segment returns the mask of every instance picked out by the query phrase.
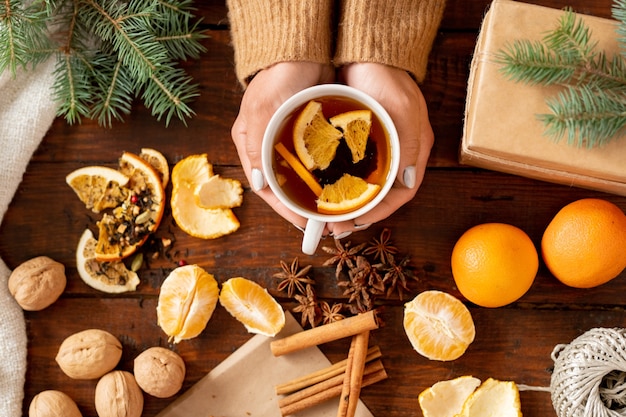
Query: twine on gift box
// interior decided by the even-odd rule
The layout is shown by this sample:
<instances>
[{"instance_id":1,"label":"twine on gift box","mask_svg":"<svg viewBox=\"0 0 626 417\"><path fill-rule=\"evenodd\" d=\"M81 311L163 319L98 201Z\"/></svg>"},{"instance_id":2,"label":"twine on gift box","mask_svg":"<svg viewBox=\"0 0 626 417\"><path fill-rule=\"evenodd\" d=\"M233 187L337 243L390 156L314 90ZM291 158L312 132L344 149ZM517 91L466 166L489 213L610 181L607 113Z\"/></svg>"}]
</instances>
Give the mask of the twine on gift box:
<instances>
[{"instance_id":1,"label":"twine on gift box","mask_svg":"<svg viewBox=\"0 0 626 417\"><path fill-rule=\"evenodd\" d=\"M556 345L552 353L552 358L555 365L550 384L551 396L554 409L559 417L609 417L626 416L626 329L612 328L593 328L580 336L567 345Z\"/></svg>"}]
</instances>

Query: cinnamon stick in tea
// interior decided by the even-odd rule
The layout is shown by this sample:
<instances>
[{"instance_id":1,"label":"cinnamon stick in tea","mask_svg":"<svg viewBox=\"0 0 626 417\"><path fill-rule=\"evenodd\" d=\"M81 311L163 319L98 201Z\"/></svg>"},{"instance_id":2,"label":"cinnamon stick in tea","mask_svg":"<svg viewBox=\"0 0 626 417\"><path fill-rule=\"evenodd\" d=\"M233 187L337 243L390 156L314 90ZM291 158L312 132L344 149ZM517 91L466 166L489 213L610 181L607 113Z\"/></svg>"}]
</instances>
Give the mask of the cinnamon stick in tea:
<instances>
[{"instance_id":1,"label":"cinnamon stick in tea","mask_svg":"<svg viewBox=\"0 0 626 417\"><path fill-rule=\"evenodd\" d=\"M283 338L272 341L270 345L271 350L274 356L279 356L302 349L314 346L352 336L371 330L377 329L379 325L375 310L373 310L353 316L334 322L299 332Z\"/></svg>"},{"instance_id":2,"label":"cinnamon stick in tea","mask_svg":"<svg viewBox=\"0 0 626 417\"><path fill-rule=\"evenodd\" d=\"M367 353L367 349L369 341L369 330L353 336L348 356L348 360L341 393L337 417L353 417L355 413L361 389Z\"/></svg>"}]
</instances>

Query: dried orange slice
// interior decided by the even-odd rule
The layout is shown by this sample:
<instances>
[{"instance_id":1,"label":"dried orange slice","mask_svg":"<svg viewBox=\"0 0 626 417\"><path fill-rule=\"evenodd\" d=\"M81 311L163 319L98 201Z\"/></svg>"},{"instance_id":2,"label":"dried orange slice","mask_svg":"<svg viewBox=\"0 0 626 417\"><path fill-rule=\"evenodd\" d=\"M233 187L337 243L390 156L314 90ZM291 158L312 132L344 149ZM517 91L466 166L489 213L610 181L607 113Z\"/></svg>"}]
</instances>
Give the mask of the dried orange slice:
<instances>
[{"instance_id":1,"label":"dried orange slice","mask_svg":"<svg viewBox=\"0 0 626 417\"><path fill-rule=\"evenodd\" d=\"M235 232L240 226L240 222L230 208L204 208L199 205L196 193L199 186L208 181L214 176L212 166L208 161L206 154L190 155L178 162L173 168L171 178L173 188L171 202L172 214L178 226L189 235L205 239L214 239Z\"/></svg>"},{"instance_id":2,"label":"dried orange slice","mask_svg":"<svg viewBox=\"0 0 626 417\"><path fill-rule=\"evenodd\" d=\"M169 181L169 165L164 155L160 152L154 149L150 148L142 148L139 157L143 159L151 165L157 173L159 173L161 181L163 188L165 188Z\"/></svg>"},{"instance_id":3,"label":"dried orange slice","mask_svg":"<svg viewBox=\"0 0 626 417\"><path fill-rule=\"evenodd\" d=\"M411 301L405 304L403 325L406 333L412 345L417 352L431 360L450 361L459 358L473 341L475 336L475 327L471 314L465 305L455 297L444 292L432 290L420 293Z\"/></svg>"},{"instance_id":4,"label":"dried orange slice","mask_svg":"<svg viewBox=\"0 0 626 417\"><path fill-rule=\"evenodd\" d=\"M228 279L223 285L219 297L220 304L234 317L243 324L250 333L260 334L268 336L274 336L285 326L285 317L284 310L276 300L269 294L265 288L254 282L245 278L239 277Z\"/></svg>"},{"instance_id":5,"label":"dried orange slice","mask_svg":"<svg viewBox=\"0 0 626 417\"><path fill-rule=\"evenodd\" d=\"M470 376L462 376L451 380L439 381L419 394L418 399L422 413L424 417L450 417L457 416L462 410L465 402L481 383L480 379Z\"/></svg>"},{"instance_id":6,"label":"dried orange slice","mask_svg":"<svg viewBox=\"0 0 626 417\"><path fill-rule=\"evenodd\" d=\"M128 177L119 171L112 168L101 166L88 166L75 170L66 176L66 181L86 207L96 213L106 209L116 207L128 197L128 190L126 187L129 181Z\"/></svg>"},{"instance_id":7,"label":"dried orange slice","mask_svg":"<svg viewBox=\"0 0 626 417\"><path fill-rule=\"evenodd\" d=\"M105 214L98 223L99 233L95 252L96 260L103 262L108 262L120 260L134 253L138 247L142 245L150 234L156 230L162 218L165 206L165 195L159 174L145 160L129 152L124 152L119 161L120 171L130 179L126 187L131 191L125 201L114 209L111 214Z\"/></svg>"},{"instance_id":8,"label":"dried orange slice","mask_svg":"<svg viewBox=\"0 0 626 417\"><path fill-rule=\"evenodd\" d=\"M198 336L205 328L214 311L217 304L219 291L217 282L213 276L197 265L187 265L174 269L163 282L160 289L157 308L157 323L169 337L169 341L175 343Z\"/></svg>"},{"instance_id":9,"label":"dried orange slice","mask_svg":"<svg viewBox=\"0 0 626 417\"><path fill-rule=\"evenodd\" d=\"M345 213L356 209L364 205L372 199L380 191L380 185L368 183L361 178L349 174L345 174L338 180L332 184L325 185L317 201L317 205L318 211L322 213L333 214Z\"/></svg>"},{"instance_id":10,"label":"dried orange slice","mask_svg":"<svg viewBox=\"0 0 626 417\"><path fill-rule=\"evenodd\" d=\"M325 117L322 110L322 103L315 101L310 101L297 117L294 123L293 133L294 147L297 155L300 159L305 167L310 171L317 169L326 169L335 157L337 148L343 133L331 125Z\"/></svg>"},{"instance_id":11,"label":"dried orange slice","mask_svg":"<svg viewBox=\"0 0 626 417\"><path fill-rule=\"evenodd\" d=\"M81 236L76 251L76 266L80 277L86 284L95 289L108 293L120 293L134 291L140 282L138 275L133 271L127 269L124 263L116 261L114 262L100 262L96 260L95 255L96 240L90 230L86 229Z\"/></svg>"},{"instance_id":12,"label":"dried orange slice","mask_svg":"<svg viewBox=\"0 0 626 417\"><path fill-rule=\"evenodd\" d=\"M372 112L369 110L355 110L339 114L330 118L329 121L333 126L339 129L343 132L343 137L351 152L353 163L357 163L365 157L366 148L370 133L372 121Z\"/></svg>"},{"instance_id":13,"label":"dried orange slice","mask_svg":"<svg viewBox=\"0 0 626 417\"><path fill-rule=\"evenodd\" d=\"M522 417L521 407L518 387L513 381L500 381L492 378L488 378L468 397L463 406L462 412L456 415L456 417L481 417L485 416L512 417Z\"/></svg>"}]
</instances>

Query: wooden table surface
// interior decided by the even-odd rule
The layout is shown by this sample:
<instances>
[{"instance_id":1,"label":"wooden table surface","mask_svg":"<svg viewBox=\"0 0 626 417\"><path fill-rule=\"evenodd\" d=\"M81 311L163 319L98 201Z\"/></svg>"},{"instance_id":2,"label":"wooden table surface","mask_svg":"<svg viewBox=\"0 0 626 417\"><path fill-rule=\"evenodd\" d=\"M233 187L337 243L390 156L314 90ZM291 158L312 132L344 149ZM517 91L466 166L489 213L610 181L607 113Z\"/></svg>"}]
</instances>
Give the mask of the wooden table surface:
<instances>
[{"instance_id":1,"label":"wooden table surface","mask_svg":"<svg viewBox=\"0 0 626 417\"><path fill-rule=\"evenodd\" d=\"M0 255L11 269L36 255L47 255L65 264L69 283L63 296L44 312L25 312L29 345L24 404L24 416L34 395L45 389L60 389L75 399L85 417L97 415L93 405L94 381L73 381L63 374L53 359L61 342L70 334L88 328L102 328L119 337L125 349L118 369L132 370L133 357L150 346L169 346L182 356L188 366L183 391L193 385L252 336L222 308L217 308L205 331L199 337L171 346L156 322L156 303L161 282L180 260L201 265L222 282L233 276L245 276L265 286L289 308L294 305L276 291L276 280L271 276L280 270L279 262L299 257L301 265L312 265L318 296L329 301L342 299L342 289L335 284L334 268L321 265L329 256L320 249L311 257L300 253L301 233L277 215L249 189L230 137L230 128L236 116L242 92L235 79L225 4L218 1L196 2L210 38L204 42L208 50L200 61L184 64L201 86L201 95L193 107L198 115L185 126L174 121L167 129L138 103L126 121L106 130L89 121L71 127L58 118L35 153L0 229ZM478 29L489 0L450 0L430 59L429 74L423 86L436 138L425 179L415 199L385 221L347 239L355 243L366 242L388 226L400 251L410 255L420 280L412 286L412 296L423 290L439 289L460 297L450 273L450 254L455 241L467 228L483 222L506 222L524 229L538 247L545 226L560 207L578 198L597 197L608 199L626 211L626 198L459 165L457 156L462 130L468 69ZM88 212L65 183L65 174L85 165L115 165L122 151L138 152L143 146L161 150L172 165L190 154L207 153L218 174L243 181L244 205L235 210L242 227L230 236L206 241L188 236L179 229L167 212L158 233L176 238L171 258L161 257L140 270L141 283L136 292L112 296L91 289L80 280L75 267L75 247L84 228L93 227L98 217ZM361 397L376 417L404 417L421 415L416 395L435 382L463 375L508 380L532 386L549 387L552 367L551 352L557 344L567 343L593 327L626 326L625 305L626 273L606 285L587 290L570 289L559 283L541 263L534 285L517 303L497 309L481 308L468 304L476 325L476 338L463 357L451 362L431 361L414 352L402 328L403 301L393 297L381 301L385 326L372 334L372 343L380 345L389 379L363 390ZM560 9L568 5L580 12L610 18L611 0L537 0L532 2ZM522 391L520 397L524 416L541 417L555 415L549 393ZM152 417L173 400L145 396L144 417ZM343 359L348 343L341 341L320 346L332 361ZM331 238L320 245L333 246Z\"/></svg>"}]
</instances>

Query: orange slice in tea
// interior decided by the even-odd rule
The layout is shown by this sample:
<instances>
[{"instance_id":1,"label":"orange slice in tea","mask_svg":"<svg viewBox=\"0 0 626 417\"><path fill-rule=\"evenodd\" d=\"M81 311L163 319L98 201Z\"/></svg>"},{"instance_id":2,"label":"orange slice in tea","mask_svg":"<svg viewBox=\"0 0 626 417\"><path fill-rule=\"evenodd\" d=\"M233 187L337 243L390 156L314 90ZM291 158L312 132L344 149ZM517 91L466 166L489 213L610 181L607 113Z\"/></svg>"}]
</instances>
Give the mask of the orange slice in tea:
<instances>
[{"instance_id":1,"label":"orange slice in tea","mask_svg":"<svg viewBox=\"0 0 626 417\"><path fill-rule=\"evenodd\" d=\"M267 336L274 336L285 326L285 317L284 310L276 300L268 293L266 289L253 281L240 277L228 279L223 285L219 297L220 304L234 317L243 324L250 333L261 334Z\"/></svg>"},{"instance_id":2,"label":"orange slice in tea","mask_svg":"<svg viewBox=\"0 0 626 417\"><path fill-rule=\"evenodd\" d=\"M356 209L362 206L371 200L379 191L381 187L376 184L372 184L367 182L361 178L348 174L344 174L339 180L332 184L325 185L317 201L317 207L319 212L329 214L336 214L345 213Z\"/></svg>"},{"instance_id":3,"label":"orange slice in tea","mask_svg":"<svg viewBox=\"0 0 626 417\"><path fill-rule=\"evenodd\" d=\"M325 117L322 111L322 103L315 101L310 101L305 107L295 120L293 132L294 147L297 155L300 159L305 167L310 171L317 169L323 170L327 168L335 157L337 148L343 133L331 125Z\"/></svg>"},{"instance_id":4,"label":"orange slice in tea","mask_svg":"<svg viewBox=\"0 0 626 417\"><path fill-rule=\"evenodd\" d=\"M411 301L405 304L403 327L412 345L417 352L431 360L450 361L459 358L473 341L475 336L475 327L471 314L465 305L455 297L444 292L433 290L420 293Z\"/></svg>"},{"instance_id":5,"label":"orange slice in tea","mask_svg":"<svg viewBox=\"0 0 626 417\"><path fill-rule=\"evenodd\" d=\"M108 208L116 207L124 201L128 195L129 191L126 187L129 181L129 177L117 170L112 168L101 166L89 166L77 169L66 176L66 181L86 207L96 213Z\"/></svg>"},{"instance_id":6,"label":"orange slice in tea","mask_svg":"<svg viewBox=\"0 0 626 417\"><path fill-rule=\"evenodd\" d=\"M343 136L351 152L353 163L357 163L365 157L365 153L370 133L372 121L372 114L370 110L355 110L336 115L329 120L332 125L343 132Z\"/></svg>"},{"instance_id":7,"label":"orange slice in tea","mask_svg":"<svg viewBox=\"0 0 626 417\"><path fill-rule=\"evenodd\" d=\"M160 289L157 308L157 323L168 336L170 341L175 343L198 336L205 328L213 313L217 304L219 291L217 282L213 276L197 265L187 265L174 269L163 282Z\"/></svg>"}]
</instances>

